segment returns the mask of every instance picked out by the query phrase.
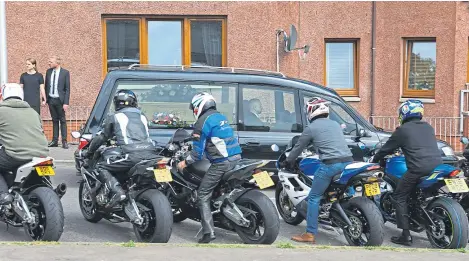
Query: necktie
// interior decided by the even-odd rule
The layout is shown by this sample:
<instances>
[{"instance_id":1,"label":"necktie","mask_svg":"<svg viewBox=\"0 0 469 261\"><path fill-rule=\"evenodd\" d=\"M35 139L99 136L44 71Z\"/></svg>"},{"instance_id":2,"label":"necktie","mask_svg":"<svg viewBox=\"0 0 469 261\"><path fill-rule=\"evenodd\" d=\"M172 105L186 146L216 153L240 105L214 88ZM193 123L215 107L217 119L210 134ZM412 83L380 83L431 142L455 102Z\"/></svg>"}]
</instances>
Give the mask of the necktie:
<instances>
[{"instance_id":1,"label":"necktie","mask_svg":"<svg viewBox=\"0 0 469 261\"><path fill-rule=\"evenodd\" d=\"M53 72L52 77L51 81L52 79L52 93L53 95L57 95L55 85L55 72L56 72L54 68Z\"/></svg>"}]
</instances>

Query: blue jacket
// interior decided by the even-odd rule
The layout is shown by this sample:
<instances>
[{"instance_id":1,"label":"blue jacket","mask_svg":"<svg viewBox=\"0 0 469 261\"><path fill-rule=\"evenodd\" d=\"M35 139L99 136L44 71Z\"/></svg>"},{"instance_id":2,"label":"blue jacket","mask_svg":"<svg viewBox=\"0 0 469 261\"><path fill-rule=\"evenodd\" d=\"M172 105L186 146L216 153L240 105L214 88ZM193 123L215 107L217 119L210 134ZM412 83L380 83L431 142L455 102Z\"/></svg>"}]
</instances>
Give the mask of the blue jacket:
<instances>
[{"instance_id":1,"label":"blue jacket","mask_svg":"<svg viewBox=\"0 0 469 261\"><path fill-rule=\"evenodd\" d=\"M241 154L241 150L236 136L226 117L217 111L212 109L207 111L199 117L194 126L194 130L192 134L193 138L193 147L191 153L186 159L186 164L191 164L202 159L205 152L208 160L212 163L216 163L226 161L230 157Z\"/></svg>"}]
</instances>

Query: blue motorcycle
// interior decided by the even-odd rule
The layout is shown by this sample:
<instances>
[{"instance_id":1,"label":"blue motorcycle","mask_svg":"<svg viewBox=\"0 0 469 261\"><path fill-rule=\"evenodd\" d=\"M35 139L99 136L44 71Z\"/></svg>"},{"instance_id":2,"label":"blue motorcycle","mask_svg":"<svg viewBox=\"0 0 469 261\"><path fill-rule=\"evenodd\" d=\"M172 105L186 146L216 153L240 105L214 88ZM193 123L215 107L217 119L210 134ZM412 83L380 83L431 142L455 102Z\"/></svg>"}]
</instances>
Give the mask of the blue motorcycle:
<instances>
[{"instance_id":1,"label":"blue motorcycle","mask_svg":"<svg viewBox=\"0 0 469 261\"><path fill-rule=\"evenodd\" d=\"M337 232L336 228L341 228L348 243L353 246L378 246L382 244L384 239L384 223L378 207L366 197L360 196L364 194L371 197L380 194L379 186L383 173L378 164L362 162L354 162L346 167L342 173L335 176L323 196L320 202L318 222L325 228ZM275 195L277 209L285 222L292 225L298 225L305 219L307 211L307 199L314 176L321 163L317 156L306 150L297 160L292 168L284 169L279 167L279 163L285 160L295 143L292 139L286 151L282 153L277 162L279 182L277 184ZM274 143L271 150L278 151L279 147Z\"/></svg>"},{"instance_id":2,"label":"blue motorcycle","mask_svg":"<svg viewBox=\"0 0 469 261\"><path fill-rule=\"evenodd\" d=\"M468 219L464 210L454 197L469 191L461 169L445 164L436 167L434 171L429 175L421 178L420 182L412 193L408 201L410 230L419 233L425 231L432 246L441 249L450 249L465 248L468 242ZM401 152L397 152L386 157L384 171L385 175L380 185L381 195L379 196L370 197L379 207L383 215L384 220L396 224L396 214L394 205L391 202L390 196L396 187L399 181L407 171L405 159ZM368 161L372 161L371 157Z\"/></svg>"}]
</instances>

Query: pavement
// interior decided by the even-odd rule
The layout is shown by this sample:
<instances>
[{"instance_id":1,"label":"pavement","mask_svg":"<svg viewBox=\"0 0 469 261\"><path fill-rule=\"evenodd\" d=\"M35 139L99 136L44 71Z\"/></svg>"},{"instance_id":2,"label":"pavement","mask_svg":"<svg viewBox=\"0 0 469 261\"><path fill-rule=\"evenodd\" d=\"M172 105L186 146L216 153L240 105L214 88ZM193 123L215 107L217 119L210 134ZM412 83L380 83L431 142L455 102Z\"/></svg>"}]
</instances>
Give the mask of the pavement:
<instances>
[{"instance_id":1,"label":"pavement","mask_svg":"<svg viewBox=\"0 0 469 261\"><path fill-rule=\"evenodd\" d=\"M78 260L131 260L135 261L152 260L179 261L184 260L199 261L239 261L239 259L256 261L261 260L277 261L292 260L313 260L330 261L345 260L354 261L399 260L415 260L420 259L428 261L444 261L467 260L468 254L454 251L447 252L391 251L379 251L363 249L320 249L316 248L302 249L287 249L269 246L265 247L233 248L194 247L167 245L160 245L129 247L116 245L86 244L63 244L58 245L12 245L0 246L1 255L0 260L19 260L23 261L30 260L33 255L35 261L65 260L69 261Z\"/></svg>"},{"instance_id":2,"label":"pavement","mask_svg":"<svg viewBox=\"0 0 469 261\"><path fill-rule=\"evenodd\" d=\"M49 148L49 156L53 157L55 162L60 163L74 163L74 153L76 150L78 146L73 144L69 144L69 148L68 149L64 149L61 147L53 147Z\"/></svg>"}]
</instances>

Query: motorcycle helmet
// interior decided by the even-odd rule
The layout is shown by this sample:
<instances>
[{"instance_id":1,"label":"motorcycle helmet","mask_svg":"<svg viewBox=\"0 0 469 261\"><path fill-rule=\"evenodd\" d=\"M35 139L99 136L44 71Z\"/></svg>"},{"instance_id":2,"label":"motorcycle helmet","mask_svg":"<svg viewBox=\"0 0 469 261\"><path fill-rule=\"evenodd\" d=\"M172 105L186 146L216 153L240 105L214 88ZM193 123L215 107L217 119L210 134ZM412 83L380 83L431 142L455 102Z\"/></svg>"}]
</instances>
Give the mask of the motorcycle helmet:
<instances>
[{"instance_id":1,"label":"motorcycle helmet","mask_svg":"<svg viewBox=\"0 0 469 261\"><path fill-rule=\"evenodd\" d=\"M24 94L23 89L20 84L14 83L7 83L1 86L1 96L3 100L8 100L6 99L14 98L23 100L24 98Z\"/></svg>"},{"instance_id":2,"label":"motorcycle helmet","mask_svg":"<svg viewBox=\"0 0 469 261\"><path fill-rule=\"evenodd\" d=\"M133 91L129 90L119 90L115 95L113 100L115 107L116 111L121 109L125 107L137 107L137 97Z\"/></svg>"},{"instance_id":3,"label":"motorcycle helmet","mask_svg":"<svg viewBox=\"0 0 469 261\"><path fill-rule=\"evenodd\" d=\"M214 98L211 94L204 92L197 94L193 97L189 107L193 112L193 114L196 120L206 111L211 108L216 109L216 102Z\"/></svg>"},{"instance_id":4,"label":"motorcycle helmet","mask_svg":"<svg viewBox=\"0 0 469 261\"><path fill-rule=\"evenodd\" d=\"M327 117L329 113L329 104L331 103L319 97L312 97L305 105L305 110L306 116L309 121L311 121L319 116L323 116Z\"/></svg>"},{"instance_id":5,"label":"motorcycle helmet","mask_svg":"<svg viewBox=\"0 0 469 261\"><path fill-rule=\"evenodd\" d=\"M408 120L412 118L417 118L421 120L423 117L424 110L424 106L422 102L418 100L414 100L412 99L402 103L398 110L399 114L399 118L400 124L402 124Z\"/></svg>"}]
</instances>

